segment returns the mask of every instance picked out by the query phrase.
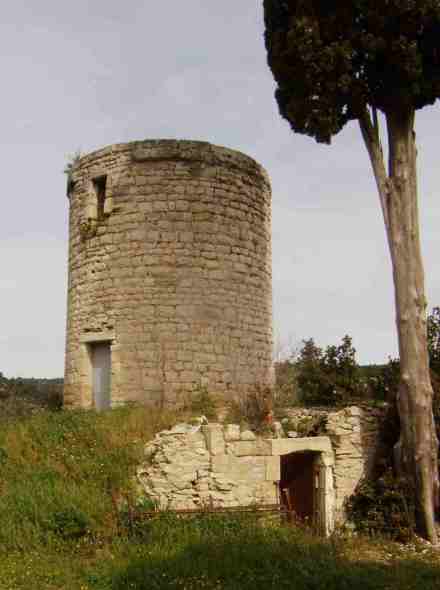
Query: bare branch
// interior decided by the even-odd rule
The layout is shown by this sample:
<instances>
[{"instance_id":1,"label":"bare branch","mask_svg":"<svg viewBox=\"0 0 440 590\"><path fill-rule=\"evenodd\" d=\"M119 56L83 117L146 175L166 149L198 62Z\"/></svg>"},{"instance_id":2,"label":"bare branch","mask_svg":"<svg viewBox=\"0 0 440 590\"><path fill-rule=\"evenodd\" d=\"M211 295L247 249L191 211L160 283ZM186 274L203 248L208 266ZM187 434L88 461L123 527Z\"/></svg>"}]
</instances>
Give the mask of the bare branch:
<instances>
[{"instance_id":1,"label":"bare branch","mask_svg":"<svg viewBox=\"0 0 440 590\"><path fill-rule=\"evenodd\" d=\"M376 183L378 190L381 207L388 236L389 222L388 202L390 190L389 182L383 158L383 152L380 140L379 129L379 124L376 109L373 109L373 114L374 124L366 107L358 119L361 131L371 162Z\"/></svg>"},{"instance_id":2,"label":"bare branch","mask_svg":"<svg viewBox=\"0 0 440 590\"><path fill-rule=\"evenodd\" d=\"M372 110L373 112L373 119L374 127L376 134L377 139L379 142L380 144L380 131L378 114L376 106L375 108L374 106Z\"/></svg>"}]
</instances>

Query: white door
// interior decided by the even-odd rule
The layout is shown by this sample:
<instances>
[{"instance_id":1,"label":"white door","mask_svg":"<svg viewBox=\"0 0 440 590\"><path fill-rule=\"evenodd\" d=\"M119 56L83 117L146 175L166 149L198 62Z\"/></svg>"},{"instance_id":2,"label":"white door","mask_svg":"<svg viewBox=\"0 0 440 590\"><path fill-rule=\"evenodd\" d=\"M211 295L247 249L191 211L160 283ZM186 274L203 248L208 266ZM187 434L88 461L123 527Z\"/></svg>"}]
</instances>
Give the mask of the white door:
<instances>
[{"instance_id":1,"label":"white door","mask_svg":"<svg viewBox=\"0 0 440 590\"><path fill-rule=\"evenodd\" d=\"M97 343L92 345L92 356L93 384L93 392L94 406L98 411L107 409L111 407L110 384L111 386L111 358L110 343Z\"/></svg>"}]
</instances>

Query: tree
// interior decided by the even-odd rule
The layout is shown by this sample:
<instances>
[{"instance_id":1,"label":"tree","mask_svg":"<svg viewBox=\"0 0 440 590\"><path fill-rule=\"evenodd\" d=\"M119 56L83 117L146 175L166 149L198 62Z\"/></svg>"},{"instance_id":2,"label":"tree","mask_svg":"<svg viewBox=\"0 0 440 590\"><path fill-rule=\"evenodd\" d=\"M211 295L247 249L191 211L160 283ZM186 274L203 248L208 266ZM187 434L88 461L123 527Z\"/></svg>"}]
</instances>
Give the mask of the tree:
<instances>
[{"instance_id":1,"label":"tree","mask_svg":"<svg viewBox=\"0 0 440 590\"><path fill-rule=\"evenodd\" d=\"M419 236L415 134L414 127L416 110L434 103L440 95L440 0L264 0L265 20L265 39L269 64L277 84L276 97L281 115L288 120L294 131L311 136L317 141L326 143L350 121L357 121L370 158L379 194L393 270L397 327L401 368L398 402L401 430L396 457L399 468L409 479L416 495L417 523L419 532L432 541L437 541L434 515L438 500L439 487L437 461L438 445L432 414L432 397L427 348L426 305L423 267ZM388 144L388 165L383 158L379 111L385 119Z\"/></svg>"},{"instance_id":2,"label":"tree","mask_svg":"<svg viewBox=\"0 0 440 590\"><path fill-rule=\"evenodd\" d=\"M362 396L362 386L360 373L355 357L356 353L350 337L346 335L339 346L332 345L327 346L325 350L317 346L313 339L304 340L295 365L298 385L302 402L312 405L334 405L340 403L346 403Z\"/></svg>"},{"instance_id":3,"label":"tree","mask_svg":"<svg viewBox=\"0 0 440 590\"><path fill-rule=\"evenodd\" d=\"M431 370L440 376L440 307L435 307L432 312L428 317L427 323L428 351Z\"/></svg>"}]
</instances>

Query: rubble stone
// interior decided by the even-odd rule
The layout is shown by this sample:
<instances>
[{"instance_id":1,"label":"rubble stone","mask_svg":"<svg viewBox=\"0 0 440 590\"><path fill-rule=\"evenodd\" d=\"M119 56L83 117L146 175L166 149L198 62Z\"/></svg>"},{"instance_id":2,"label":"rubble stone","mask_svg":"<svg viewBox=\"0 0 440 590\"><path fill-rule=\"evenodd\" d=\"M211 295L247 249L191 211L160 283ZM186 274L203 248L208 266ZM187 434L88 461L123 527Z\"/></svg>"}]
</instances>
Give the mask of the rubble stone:
<instances>
[{"instance_id":1,"label":"rubble stone","mask_svg":"<svg viewBox=\"0 0 440 590\"><path fill-rule=\"evenodd\" d=\"M137 478L144 492L162 507L171 506L177 508L196 508L206 504L217 506L237 506L258 503L273 504L279 501L278 483L281 478L281 456L297 452L313 452L317 458L316 465L324 491L322 504L324 528L327 533L333 530L335 523L343 523L346 519L344 507L346 499L353 493L360 480L371 472L375 456L379 450L379 431L381 414L362 408L351 408L326 412L326 428L320 436L288 438L264 438L253 433L253 440L237 440L239 425L210 424L202 426L202 432L192 433L190 428L183 436L180 429L160 433L146 447L147 462L138 469ZM313 410L303 409L304 416L313 416ZM301 409L294 409L295 416L301 416Z\"/></svg>"}]
</instances>

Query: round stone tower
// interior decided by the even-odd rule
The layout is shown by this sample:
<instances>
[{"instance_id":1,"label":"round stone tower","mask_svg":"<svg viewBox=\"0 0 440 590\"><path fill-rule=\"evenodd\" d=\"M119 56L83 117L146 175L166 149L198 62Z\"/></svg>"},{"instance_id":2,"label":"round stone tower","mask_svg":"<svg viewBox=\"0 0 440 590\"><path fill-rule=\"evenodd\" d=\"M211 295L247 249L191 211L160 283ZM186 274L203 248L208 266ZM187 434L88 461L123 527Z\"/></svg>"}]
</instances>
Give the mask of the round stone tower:
<instances>
[{"instance_id":1,"label":"round stone tower","mask_svg":"<svg viewBox=\"0 0 440 590\"><path fill-rule=\"evenodd\" d=\"M131 401L164 404L183 403L191 392L204 388L214 395L231 396L254 384L270 382L272 343L271 283L271 192L267 174L254 160L236 151L197 141L149 140L109 146L80 158L69 173L70 228L67 339L64 399L67 406L104 408Z\"/></svg>"}]
</instances>

